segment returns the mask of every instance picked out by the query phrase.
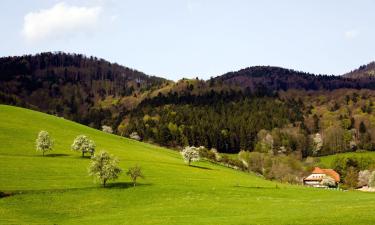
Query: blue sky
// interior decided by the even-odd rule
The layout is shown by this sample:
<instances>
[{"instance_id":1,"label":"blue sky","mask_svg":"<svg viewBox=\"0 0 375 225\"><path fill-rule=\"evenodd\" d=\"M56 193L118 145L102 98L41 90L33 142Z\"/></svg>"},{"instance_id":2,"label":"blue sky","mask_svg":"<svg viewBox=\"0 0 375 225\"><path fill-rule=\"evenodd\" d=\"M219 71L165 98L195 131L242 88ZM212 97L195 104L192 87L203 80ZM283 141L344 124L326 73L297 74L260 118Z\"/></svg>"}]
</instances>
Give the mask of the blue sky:
<instances>
[{"instance_id":1,"label":"blue sky","mask_svg":"<svg viewBox=\"0 0 375 225\"><path fill-rule=\"evenodd\" d=\"M2 29L0 37L0 56L18 55L48 51L60 51L80 53L97 56L144 72L151 75L161 76L175 80L185 77L198 77L206 79L228 72L255 65L267 65L280 66L308 72L327 74L342 74L369 62L375 60L375 12L375 1L369 0L303 0L245 0L222 1L218 0L168 0L152 1L102 0L82 1L26 0L21 1L4 0L0 1L0 25Z\"/></svg>"}]
</instances>

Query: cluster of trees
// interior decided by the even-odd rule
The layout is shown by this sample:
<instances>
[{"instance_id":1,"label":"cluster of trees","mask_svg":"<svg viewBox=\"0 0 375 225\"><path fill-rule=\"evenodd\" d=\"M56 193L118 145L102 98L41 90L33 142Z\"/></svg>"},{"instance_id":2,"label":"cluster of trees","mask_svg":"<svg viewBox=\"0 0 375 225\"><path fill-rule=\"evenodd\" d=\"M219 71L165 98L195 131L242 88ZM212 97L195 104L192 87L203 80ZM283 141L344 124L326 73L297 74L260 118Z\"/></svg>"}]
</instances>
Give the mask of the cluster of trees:
<instances>
[{"instance_id":1,"label":"cluster of trees","mask_svg":"<svg viewBox=\"0 0 375 225\"><path fill-rule=\"evenodd\" d=\"M307 171L305 166L302 162L299 157L293 154L287 155L274 155L271 153L253 152L245 151L241 151L238 155L238 157L243 164L247 171L257 173L263 175L267 179L273 180L277 180L281 182L293 183L300 184Z\"/></svg>"},{"instance_id":2,"label":"cluster of trees","mask_svg":"<svg viewBox=\"0 0 375 225\"><path fill-rule=\"evenodd\" d=\"M331 167L340 174L344 189L345 188L355 188L363 186L370 186L375 187L375 172L371 172L375 169L375 162L372 158L363 156L358 157L354 156L345 157L343 156L337 156L333 161Z\"/></svg>"},{"instance_id":3,"label":"cluster of trees","mask_svg":"<svg viewBox=\"0 0 375 225\"><path fill-rule=\"evenodd\" d=\"M94 57L89 57L79 54L68 54L60 52L52 53L48 52L35 55L28 55L16 57L8 57L0 58L0 102L35 109L52 114L55 114L100 129L101 125L106 124L113 125L112 114L116 114L124 111L124 107L120 106L112 111L105 107L102 107L99 103L108 97L119 98L127 96L132 96L145 91L155 89L167 81L161 78L145 75L144 73L113 63Z\"/></svg>"},{"instance_id":4,"label":"cluster of trees","mask_svg":"<svg viewBox=\"0 0 375 225\"><path fill-rule=\"evenodd\" d=\"M289 123L298 121L303 117L299 109L290 105L299 103L291 102L281 102L276 99L266 97L262 98L247 98L236 101L227 102L219 101L210 105L184 104L177 104L165 105L157 107L145 106L133 111L130 116L126 121L124 135L129 135L135 131L143 140L157 143L166 146L204 146L209 149L216 148L221 152L236 153L241 149L253 149L255 146L258 132L262 129L271 129L277 127L281 127Z\"/></svg>"},{"instance_id":5,"label":"cluster of trees","mask_svg":"<svg viewBox=\"0 0 375 225\"><path fill-rule=\"evenodd\" d=\"M82 158L86 152L91 154L91 162L89 166L88 171L89 175L100 181L104 188L109 180L117 180L122 170L118 165L119 160L114 156L105 151L101 151L99 154L95 154L95 148L96 146L93 140L84 135L78 135L74 140L72 146L72 150L82 152ZM42 152L44 157L46 151L51 151L53 148L53 144L54 142L47 131L42 130L39 133L36 140L36 150ZM129 168L126 174L130 177L132 181L134 186L136 186L136 182L138 178L144 178L141 168L137 165Z\"/></svg>"}]
</instances>

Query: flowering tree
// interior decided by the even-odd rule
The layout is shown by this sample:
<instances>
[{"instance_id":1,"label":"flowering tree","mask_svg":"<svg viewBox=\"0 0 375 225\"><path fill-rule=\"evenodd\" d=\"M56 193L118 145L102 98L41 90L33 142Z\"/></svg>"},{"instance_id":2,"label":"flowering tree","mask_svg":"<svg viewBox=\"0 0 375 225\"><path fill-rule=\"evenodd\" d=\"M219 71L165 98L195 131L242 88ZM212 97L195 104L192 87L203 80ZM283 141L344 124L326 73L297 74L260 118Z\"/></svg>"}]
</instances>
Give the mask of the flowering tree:
<instances>
[{"instance_id":1,"label":"flowering tree","mask_svg":"<svg viewBox=\"0 0 375 225\"><path fill-rule=\"evenodd\" d=\"M95 141L90 140L87 136L83 135L80 135L75 138L73 143L71 147L72 150L77 151L81 151L82 153L82 157L84 157L84 154L87 152L91 153L92 157L94 154L96 146L94 142Z\"/></svg>"},{"instance_id":2,"label":"flowering tree","mask_svg":"<svg viewBox=\"0 0 375 225\"><path fill-rule=\"evenodd\" d=\"M129 136L130 138L138 141L142 138L137 134L139 133L136 132L132 132Z\"/></svg>"},{"instance_id":3,"label":"flowering tree","mask_svg":"<svg viewBox=\"0 0 375 225\"><path fill-rule=\"evenodd\" d=\"M360 171L358 175L358 186L362 187L363 186L368 186L369 184L370 179L371 175L371 172L368 170L362 170L364 171Z\"/></svg>"},{"instance_id":4,"label":"flowering tree","mask_svg":"<svg viewBox=\"0 0 375 225\"><path fill-rule=\"evenodd\" d=\"M334 179L328 176L326 176L322 179L321 184L322 185L330 187L335 187L336 185L336 183Z\"/></svg>"},{"instance_id":5,"label":"flowering tree","mask_svg":"<svg viewBox=\"0 0 375 225\"><path fill-rule=\"evenodd\" d=\"M112 127L105 125L102 126L102 131L108 133L113 133L113 131Z\"/></svg>"},{"instance_id":6,"label":"flowering tree","mask_svg":"<svg viewBox=\"0 0 375 225\"><path fill-rule=\"evenodd\" d=\"M136 182L137 178L144 178L144 176L142 172L141 167L140 168L137 164L135 167L132 167L128 169L127 174L131 179L135 188L136 185Z\"/></svg>"},{"instance_id":7,"label":"flowering tree","mask_svg":"<svg viewBox=\"0 0 375 225\"><path fill-rule=\"evenodd\" d=\"M191 162L198 161L200 160L199 150L196 147L192 146L186 146L181 152L181 154L185 162L188 163L189 167L191 164Z\"/></svg>"},{"instance_id":8,"label":"flowering tree","mask_svg":"<svg viewBox=\"0 0 375 225\"><path fill-rule=\"evenodd\" d=\"M92 176L101 182L101 184L102 184L104 188L107 182L108 181L117 179L119 175L122 171L120 167L118 165L118 159L111 155L105 151L101 151L100 153L96 155L91 158L92 161L88 169L88 172L90 176Z\"/></svg>"},{"instance_id":9,"label":"flowering tree","mask_svg":"<svg viewBox=\"0 0 375 225\"><path fill-rule=\"evenodd\" d=\"M313 155L318 155L318 154L322 148L323 144L323 141L321 135L318 133L316 133L313 138Z\"/></svg>"},{"instance_id":10,"label":"flowering tree","mask_svg":"<svg viewBox=\"0 0 375 225\"><path fill-rule=\"evenodd\" d=\"M53 150L52 149L53 145L53 141L50 136L48 132L43 130L41 131L40 131L36 140L36 149L37 151L41 151L43 154L44 157L45 152Z\"/></svg>"}]
</instances>

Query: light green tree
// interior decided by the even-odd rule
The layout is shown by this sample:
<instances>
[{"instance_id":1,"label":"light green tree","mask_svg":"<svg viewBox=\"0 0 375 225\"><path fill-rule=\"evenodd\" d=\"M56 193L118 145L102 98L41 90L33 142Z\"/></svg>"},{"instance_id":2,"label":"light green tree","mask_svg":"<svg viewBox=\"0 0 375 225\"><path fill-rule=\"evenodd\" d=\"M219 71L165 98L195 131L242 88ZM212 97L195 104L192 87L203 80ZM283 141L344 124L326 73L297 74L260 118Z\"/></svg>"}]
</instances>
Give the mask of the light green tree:
<instances>
[{"instance_id":1,"label":"light green tree","mask_svg":"<svg viewBox=\"0 0 375 225\"><path fill-rule=\"evenodd\" d=\"M88 170L89 175L100 181L101 185L102 184L104 188L107 182L108 181L117 179L122 171L122 170L118 165L118 159L105 151L102 151L98 154L93 156L91 159L92 160Z\"/></svg>"},{"instance_id":2,"label":"light green tree","mask_svg":"<svg viewBox=\"0 0 375 225\"><path fill-rule=\"evenodd\" d=\"M90 140L87 136L83 135L80 135L75 138L71 147L72 150L76 151L80 151L82 152L82 156L83 158L85 153L90 153L92 157L93 156L95 151L96 146L94 142L95 141Z\"/></svg>"},{"instance_id":3,"label":"light green tree","mask_svg":"<svg viewBox=\"0 0 375 225\"><path fill-rule=\"evenodd\" d=\"M126 174L130 177L133 183L134 187L136 186L136 182L138 178L144 178L144 176L142 172L141 167L140 168L137 164L136 166L129 168Z\"/></svg>"},{"instance_id":4,"label":"light green tree","mask_svg":"<svg viewBox=\"0 0 375 225\"><path fill-rule=\"evenodd\" d=\"M47 131L41 130L43 131L40 131L36 140L36 149L37 151L41 151L43 154L44 157L46 151L51 151L54 143L49 134Z\"/></svg>"}]
</instances>

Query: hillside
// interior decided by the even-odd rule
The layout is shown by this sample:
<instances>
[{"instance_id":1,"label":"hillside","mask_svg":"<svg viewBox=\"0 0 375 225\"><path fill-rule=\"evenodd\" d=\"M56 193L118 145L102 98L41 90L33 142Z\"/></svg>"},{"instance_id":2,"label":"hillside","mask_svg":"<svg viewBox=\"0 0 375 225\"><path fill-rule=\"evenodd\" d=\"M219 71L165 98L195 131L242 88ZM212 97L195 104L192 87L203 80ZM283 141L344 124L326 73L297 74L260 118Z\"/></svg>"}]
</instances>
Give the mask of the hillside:
<instances>
[{"instance_id":1,"label":"hillside","mask_svg":"<svg viewBox=\"0 0 375 225\"><path fill-rule=\"evenodd\" d=\"M352 71L348 73L343 75L345 77L355 79L373 79L375 75L375 62L368 63L370 64L360 66L359 68Z\"/></svg>"},{"instance_id":2,"label":"hillside","mask_svg":"<svg viewBox=\"0 0 375 225\"><path fill-rule=\"evenodd\" d=\"M161 84L168 81L165 79L147 75L136 70L132 69L94 57L89 57L79 54L70 54L59 52L53 53L48 52L39 54L0 58L0 102L10 104L22 106L57 115L99 128L98 121L105 120L111 120L111 116L105 116L119 113L127 109L124 105L110 111L108 108L103 109L102 104L105 104L104 100L108 98L119 98L124 99L139 95L149 90L158 89ZM107 121L108 124L113 121Z\"/></svg>"},{"instance_id":3,"label":"hillside","mask_svg":"<svg viewBox=\"0 0 375 225\"><path fill-rule=\"evenodd\" d=\"M179 153L170 150L104 133L60 118L29 110L4 105L0 105L0 166L0 190L14 193L15 195L0 199L0 223L5 224L183 224L312 224L328 224L370 224L374 221L375 195L351 191L347 192L314 189L280 184L264 180L258 177L205 162L194 163L195 167L187 167L181 159ZM125 169L138 163L144 170L146 177L137 188L132 188L129 180L124 174L108 188L100 188L98 184L93 184L91 178L87 176L87 167L90 160L80 158L78 154L69 150L73 137L79 134L87 134L97 142L98 149L104 149L119 157L121 166ZM44 157L34 151L34 140L39 129L45 129L50 132L56 143L55 151Z\"/></svg>"},{"instance_id":4,"label":"hillside","mask_svg":"<svg viewBox=\"0 0 375 225\"><path fill-rule=\"evenodd\" d=\"M143 141L180 149L186 145L203 146L209 149L214 148L225 153L237 153L241 150L253 151L262 144L264 136L272 135L272 148L263 151L290 153L296 153L303 157L325 155L362 149L367 150L375 150L375 113L374 109L375 93L375 80L367 76L363 78L352 78L345 76L316 75L283 68L267 66L256 66L225 74L208 80L192 79L182 79L176 82L146 75L137 71L93 57L61 53L43 53L33 56L9 57L0 59L0 103L22 106L66 118L100 130L104 126L110 126L115 134L128 137L136 132ZM317 132L323 139L323 148L315 152L313 140ZM371 71L372 63L366 67L360 68L357 72ZM341 140L334 143L330 140Z\"/></svg>"},{"instance_id":5,"label":"hillside","mask_svg":"<svg viewBox=\"0 0 375 225\"><path fill-rule=\"evenodd\" d=\"M262 93L267 92L271 93L277 91L283 90L284 91L292 89L303 90L333 90L346 88L357 89L365 88L370 89L375 89L375 82L370 79L354 79L357 77L326 75L317 75L278 67L266 66L255 66L253 67L249 67L238 71L226 73L226 74L213 78L213 81L221 82L233 86L238 86L256 92L260 92Z\"/></svg>"}]
</instances>

